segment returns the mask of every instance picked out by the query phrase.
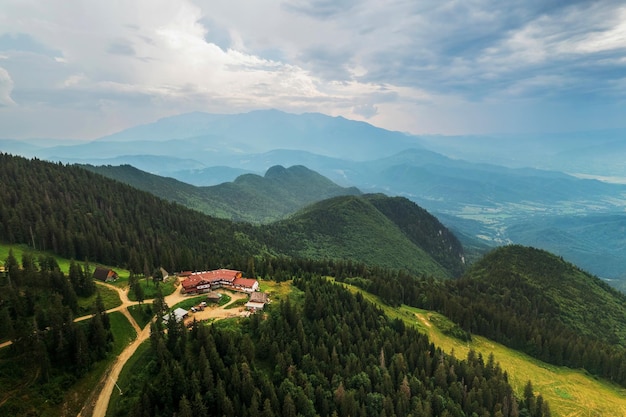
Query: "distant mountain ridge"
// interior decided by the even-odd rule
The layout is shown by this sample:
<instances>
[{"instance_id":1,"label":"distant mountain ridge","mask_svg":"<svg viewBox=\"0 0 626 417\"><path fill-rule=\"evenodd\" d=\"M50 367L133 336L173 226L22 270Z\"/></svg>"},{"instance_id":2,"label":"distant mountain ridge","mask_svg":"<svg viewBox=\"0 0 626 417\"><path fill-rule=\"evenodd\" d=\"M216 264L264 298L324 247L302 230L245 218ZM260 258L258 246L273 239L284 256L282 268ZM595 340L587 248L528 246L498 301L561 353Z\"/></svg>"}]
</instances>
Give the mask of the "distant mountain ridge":
<instances>
[{"instance_id":1,"label":"distant mountain ridge","mask_svg":"<svg viewBox=\"0 0 626 417\"><path fill-rule=\"evenodd\" d=\"M86 169L125 183L168 200L173 201L213 216L238 221L245 221L255 223L267 223L281 219L311 203L340 195L357 195L361 192L354 187L348 188L341 187L319 174L303 166L294 166L287 168L280 166L271 167L263 177L255 174L243 174L233 181L207 187L196 187L179 181L150 174L127 165L118 167L110 166L84 166Z\"/></svg>"},{"instance_id":2,"label":"distant mountain ridge","mask_svg":"<svg viewBox=\"0 0 626 417\"><path fill-rule=\"evenodd\" d=\"M421 146L414 138L403 133L378 128L366 123L346 119L342 117L332 117L318 113L306 113L297 115L274 110L258 110L247 113L235 114L212 114L196 112L161 119L153 123L132 128L102 138L94 142L165 141L188 139L202 142L207 150L222 152L226 150L234 154L255 153L265 152L274 149L284 149L303 150L323 155L359 160L369 159L373 155L389 155L402 149Z\"/></svg>"}]
</instances>

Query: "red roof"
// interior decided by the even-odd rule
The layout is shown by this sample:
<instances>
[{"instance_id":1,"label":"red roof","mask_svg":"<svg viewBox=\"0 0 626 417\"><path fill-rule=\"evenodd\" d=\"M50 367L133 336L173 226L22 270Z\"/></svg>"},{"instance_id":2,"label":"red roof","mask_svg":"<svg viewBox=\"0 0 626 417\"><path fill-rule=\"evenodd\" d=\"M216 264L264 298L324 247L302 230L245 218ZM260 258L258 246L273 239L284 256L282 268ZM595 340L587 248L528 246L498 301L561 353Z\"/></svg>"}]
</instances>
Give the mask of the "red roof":
<instances>
[{"instance_id":1,"label":"red roof","mask_svg":"<svg viewBox=\"0 0 626 417\"><path fill-rule=\"evenodd\" d=\"M245 278L238 278L234 280L233 285L236 286L247 288L252 288L255 283L257 283L257 279Z\"/></svg>"},{"instance_id":2,"label":"red roof","mask_svg":"<svg viewBox=\"0 0 626 417\"><path fill-rule=\"evenodd\" d=\"M240 271L224 269L220 269L216 270L199 272L195 272L182 281L182 284L185 289L189 288L193 288L203 283L212 283L218 281L227 281L233 283L235 279L241 276L241 272Z\"/></svg>"}]
</instances>

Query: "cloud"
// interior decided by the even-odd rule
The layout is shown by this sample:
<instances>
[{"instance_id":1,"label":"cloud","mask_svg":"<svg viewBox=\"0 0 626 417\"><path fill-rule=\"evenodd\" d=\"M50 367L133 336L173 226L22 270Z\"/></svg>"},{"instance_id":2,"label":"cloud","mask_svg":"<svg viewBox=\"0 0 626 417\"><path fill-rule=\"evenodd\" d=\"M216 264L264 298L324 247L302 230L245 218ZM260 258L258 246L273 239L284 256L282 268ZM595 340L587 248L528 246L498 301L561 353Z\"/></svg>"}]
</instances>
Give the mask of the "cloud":
<instances>
[{"instance_id":1,"label":"cloud","mask_svg":"<svg viewBox=\"0 0 626 417\"><path fill-rule=\"evenodd\" d=\"M355 106L353 110L353 113L358 114L366 118L367 119L369 119L373 117L378 114L378 107L370 103L366 104L364 104Z\"/></svg>"},{"instance_id":2,"label":"cloud","mask_svg":"<svg viewBox=\"0 0 626 417\"><path fill-rule=\"evenodd\" d=\"M11 97L11 93L13 88L13 81L8 72L4 68L0 67L0 107L12 106L16 104Z\"/></svg>"},{"instance_id":3,"label":"cloud","mask_svg":"<svg viewBox=\"0 0 626 417\"><path fill-rule=\"evenodd\" d=\"M50 48L38 41L28 34L24 33L4 33L0 38L0 51L14 51L31 52L37 54L45 55L51 57L57 57L61 55L60 51Z\"/></svg>"},{"instance_id":4,"label":"cloud","mask_svg":"<svg viewBox=\"0 0 626 417\"><path fill-rule=\"evenodd\" d=\"M116 41L111 43L107 49L108 54L120 55L131 56L135 56L135 51L131 43L127 41L122 40L120 41Z\"/></svg>"},{"instance_id":5,"label":"cloud","mask_svg":"<svg viewBox=\"0 0 626 417\"><path fill-rule=\"evenodd\" d=\"M338 14L342 14L351 10L358 4L358 0L289 0L282 3L283 8L288 11L302 14L319 19L324 19Z\"/></svg>"},{"instance_id":6,"label":"cloud","mask_svg":"<svg viewBox=\"0 0 626 417\"><path fill-rule=\"evenodd\" d=\"M607 0L602 2L543 0L480 0L464 1L290 0L203 2L196 0L136 0L89 3L89 14L81 0L5 0L0 18L0 60L8 78L1 86L7 97L19 103L19 108L42 116L35 126L45 130L46 108L55 110L56 123L64 108L68 110L68 129L72 129L77 111L90 112L86 119L104 112L116 115L113 121L103 116L101 129L120 129L136 115L138 120L188 111L236 112L269 107L295 112L316 111L379 123L388 128L415 131L488 130L502 127L495 119L510 120L523 108L541 107L545 103L580 103L623 100L626 47L626 9L620 1ZM6 111L1 125L11 126ZM571 107L553 105L567 112Z\"/></svg>"}]
</instances>

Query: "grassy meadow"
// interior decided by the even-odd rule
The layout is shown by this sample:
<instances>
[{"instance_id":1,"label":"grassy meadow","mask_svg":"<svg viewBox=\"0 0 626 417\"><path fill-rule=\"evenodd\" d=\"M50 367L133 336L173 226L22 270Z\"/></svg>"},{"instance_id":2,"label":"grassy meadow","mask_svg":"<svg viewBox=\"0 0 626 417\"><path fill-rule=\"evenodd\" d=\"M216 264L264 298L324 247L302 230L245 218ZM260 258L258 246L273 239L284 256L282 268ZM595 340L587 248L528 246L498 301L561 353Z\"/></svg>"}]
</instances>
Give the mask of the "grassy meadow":
<instances>
[{"instance_id":1,"label":"grassy meadow","mask_svg":"<svg viewBox=\"0 0 626 417\"><path fill-rule=\"evenodd\" d=\"M422 332L427 334L432 342L446 352L451 353L460 358L465 358L470 349L480 353L486 361L489 355L493 353L495 360L508 374L510 384L520 397L528 380L532 382L535 392L541 395L550 404L553 417L603 416L626 416L626 390L608 381L599 379L582 370L577 370L548 364L494 342L482 337L473 335L471 341L467 342L444 334L442 328L450 327L450 321L440 314L403 305L399 308L392 308L381 302L378 298L355 287L343 284L353 292L361 292L365 298L381 307L389 317L402 319L407 325L415 326Z\"/></svg>"}]
</instances>

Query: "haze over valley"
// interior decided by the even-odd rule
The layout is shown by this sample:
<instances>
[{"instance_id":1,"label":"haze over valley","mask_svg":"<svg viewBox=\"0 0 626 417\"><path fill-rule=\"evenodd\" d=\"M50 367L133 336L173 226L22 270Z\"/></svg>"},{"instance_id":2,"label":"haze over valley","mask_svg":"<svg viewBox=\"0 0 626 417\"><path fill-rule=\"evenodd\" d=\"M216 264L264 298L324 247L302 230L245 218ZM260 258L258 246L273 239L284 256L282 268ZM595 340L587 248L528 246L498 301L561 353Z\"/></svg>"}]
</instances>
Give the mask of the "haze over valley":
<instances>
[{"instance_id":1,"label":"haze over valley","mask_svg":"<svg viewBox=\"0 0 626 417\"><path fill-rule=\"evenodd\" d=\"M136 0L109 3L61 0L0 0L0 416L159 417L405 417L537 417L626 416L626 8L622 2L435 1L273 0L262 1Z\"/></svg>"},{"instance_id":2,"label":"haze over valley","mask_svg":"<svg viewBox=\"0 0 626 417\"><path fill-rule=\"evenodd\" d=\"M264 190L245 173L263 176L273 166L302 166L315 171L343 187L354 187L365 193L377 192L406 197L435 214L470 245L489 247L512 243L519 243L549 250L621 288L626 275L626 234L622 233L626 224L626 186L618 181L603 181L580 177L594 175L626 177L626 169L622 159L603 159L602 170L595 164L582 165L577 162L585 157L606 153L616 144L623 143L621 131L573 134L570 142L559 134L551 138L530 136L520 143L520 137L465 138L441 136L436 139L384 130L365 123L317 114L296 115L273 110L232 115L222 115L195 113L171 117L92 141L77 144L46 147L34 145L26 155L62 162L112 166L98 172L191 207L199 208L197 200L169 198L176 195L176 189L195 189L184 184L172 185L134 173L135 179L112 167L126 164L155 175L174 178L200 190L234 181L267 196L266 202L242 193L237 201L247 210L246 200L269 210L278 190ZM207 196L214 208L206 213L236 220L261 221L246 215L228 215L215 197ZM284 205L280 215L266 215L265 222L285 217L304 206L304 201L300 206ZM506 159L506 155L516 155L516 162ZM318 201L332 194L319 194Z\"/></svg>"}]
</instances>

